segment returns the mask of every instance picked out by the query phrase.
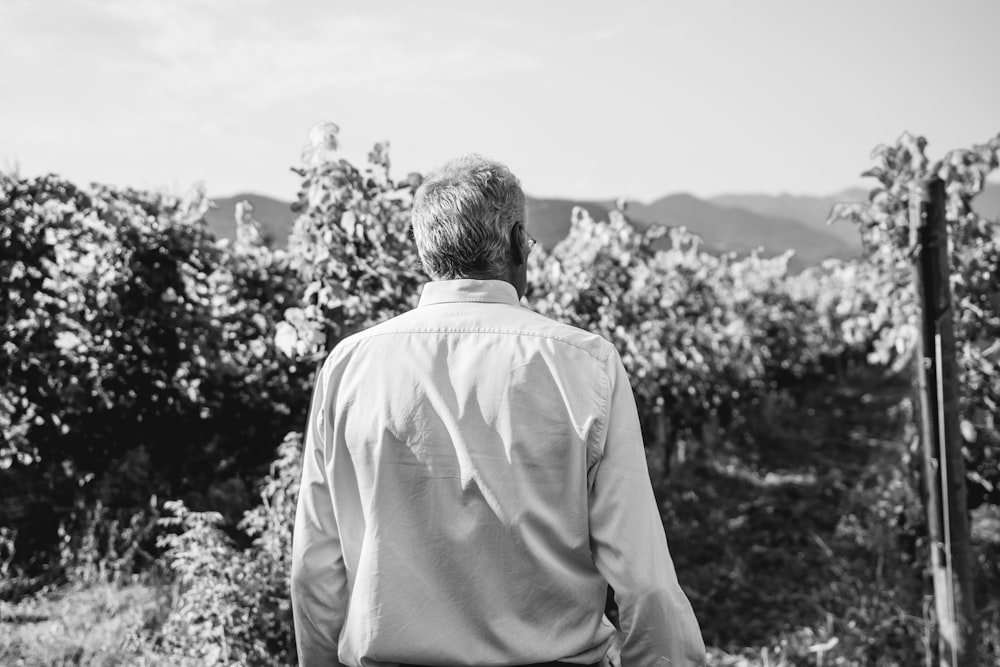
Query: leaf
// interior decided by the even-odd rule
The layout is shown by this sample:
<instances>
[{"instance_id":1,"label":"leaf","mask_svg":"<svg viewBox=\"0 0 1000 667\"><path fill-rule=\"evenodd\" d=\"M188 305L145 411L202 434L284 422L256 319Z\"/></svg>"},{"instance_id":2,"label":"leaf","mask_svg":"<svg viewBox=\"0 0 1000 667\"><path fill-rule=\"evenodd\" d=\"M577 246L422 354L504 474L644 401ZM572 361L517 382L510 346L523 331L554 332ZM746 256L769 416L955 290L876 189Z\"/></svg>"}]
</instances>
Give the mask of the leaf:
<instances>
[{"instance_id":1,"label":"leaf","mask_svg":"<svg viewBox=\"0 0 1000 667\"><path fill-rule=\"evenodd\" d=\"M274 341L275 347L283 354L288 357L294 357L298 340L298 336L295 327L288 323L283 321L276 324L276 331Z\"/></svg>"},{"instance_id":2,"label":"leaf","mask_svg":"<svg viewBox=\"0 0 1000 667\"><path fill-rule=\"evenodd\" d=\"M355 213L349 210L343 213L340 219L340 225L348 236L353 236L357 219Z\"/></svg>"},{"instance_id":3,"label":"leaf","mask_svg":"<svg viewBox=\"0 0 1000 667\"><path fill-rule=\"evenodd\" d=\"M975 426L969 421L963 418L960 423L960 430L964 439L970 443L976 442L977 436L977 431Z\"/></svg>"}]
</instances>

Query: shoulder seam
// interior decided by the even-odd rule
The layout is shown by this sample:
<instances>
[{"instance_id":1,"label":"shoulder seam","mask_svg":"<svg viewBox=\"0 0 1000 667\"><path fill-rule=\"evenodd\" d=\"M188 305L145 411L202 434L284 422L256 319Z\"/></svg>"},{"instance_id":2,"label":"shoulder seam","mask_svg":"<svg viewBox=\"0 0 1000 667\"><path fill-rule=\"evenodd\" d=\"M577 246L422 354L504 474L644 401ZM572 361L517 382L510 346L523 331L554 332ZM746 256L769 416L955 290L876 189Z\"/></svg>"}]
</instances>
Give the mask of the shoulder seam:
<instances>
[{"instance_id":1,"label":"shoulder seam","mask_svg":"<svg viewBox=\"0 0 1000 667\"><path fill-rule=\"evenodd\" d=\"M606 363L611 351L611 344L600 336L593 334L600 343L596 347L602 348L602 354L597 354L587 347L557 336L536 332L513 329L467 328L408 328L389 331L361 332L349 338L354 338L353 344L378 337L385 336L407 334L492 334L526 336L551 340L579 349L598 361ZM341 342L348 342L348 338Z\"/></svg>"},{"instance_id":2,"label":"shoulder seam","mask_svg":"<svg viewBox=\"0 0 1000 667\"><path fill-rule=\"evenodd\" d=\"M603 408L599 413L598 423L599 427L593 433L594 442L588 444L588 470L602 458L604 453L600 445L606 441L608 425L611 407L611 398L613 391L611 374L608 367L611 357L610 353L604 364L601 375L603 394Z\"/></svg>"}]
</instances>

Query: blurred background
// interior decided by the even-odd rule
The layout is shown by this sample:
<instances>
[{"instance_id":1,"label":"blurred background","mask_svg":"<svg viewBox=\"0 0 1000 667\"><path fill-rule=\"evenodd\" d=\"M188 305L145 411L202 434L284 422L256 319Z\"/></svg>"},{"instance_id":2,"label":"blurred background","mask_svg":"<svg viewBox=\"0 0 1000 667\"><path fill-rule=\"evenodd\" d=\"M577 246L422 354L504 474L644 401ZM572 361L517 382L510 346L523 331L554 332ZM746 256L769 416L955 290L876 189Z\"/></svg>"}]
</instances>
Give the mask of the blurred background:
<instances>
[{"instance_id":1,"label":"blurred background","mask_svg":"<svg viewBox=\"0 0 1000 667\"><path fill-rule=\"evenodd\" d=\"M609 337L623 354L640 408L650 469L680 578L701 620L713 665L917 664L934 658L937 642L913 382L919 306L911 279L907 212L912 184L935 175L945 180L961 420L981 662L1000 661L1000 433L994 420L1000 395L1000 178L1000 89L995 85L1000 4L989 0L795 3L782 1L468 3L80 0L0 1L0 62L5 63L0 110L0 320L0 662L8 664L293 664L286 577L302 425L315 366L342 336L411 307L424 277L410 240L407 211L422 174L458 155L474 151L508 163L528 193L528 230L538 239L527 306Z\"/></svg>"}]
</instances>

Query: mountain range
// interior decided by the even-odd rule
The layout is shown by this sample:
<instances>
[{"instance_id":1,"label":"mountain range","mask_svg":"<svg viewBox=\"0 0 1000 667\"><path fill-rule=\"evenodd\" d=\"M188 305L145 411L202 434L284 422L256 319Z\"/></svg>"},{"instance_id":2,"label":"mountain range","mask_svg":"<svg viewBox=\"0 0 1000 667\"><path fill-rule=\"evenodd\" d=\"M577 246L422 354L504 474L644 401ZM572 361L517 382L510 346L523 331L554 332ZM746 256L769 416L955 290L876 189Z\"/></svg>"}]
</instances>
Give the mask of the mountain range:
<instances>
[{"instance_id":1,"label":"mountain range","mask_svg":"<svg viewBox=\"0 0 1000 667\"><path fill-rule=\"evenodd\" d=\"M759 248L766 257L794 249L790 267L795 270L818 264L828 258L849 258L857 255L861 248L860 230L845 221L827 225L826 220L833 205L839 202L861 202L866 200L868 191L855 188L826 196L746 194L728 194L702 199L689 194L672 194L648 203L629 201L626 208L627 218L640 229L652 225L683 226L702 237L705 249L711 252L736 252L742 255ZM237 201L249 201L254 207L253 216L261 222L263 237L279 248L286 243L296 216L287 202L257 194L247 193L214 200L215 206L206 215L207 226L218 238L233 238L235 234L234 212ZM606 220L615 202L529 197L527 230L549 250L569 233L572 208L580 205L594 220ZM1000 184L989 183L972 204L980 214L993 219L1000 219ZM668 243L665 237L658 242Z\"/></svg>"}]
</instances>

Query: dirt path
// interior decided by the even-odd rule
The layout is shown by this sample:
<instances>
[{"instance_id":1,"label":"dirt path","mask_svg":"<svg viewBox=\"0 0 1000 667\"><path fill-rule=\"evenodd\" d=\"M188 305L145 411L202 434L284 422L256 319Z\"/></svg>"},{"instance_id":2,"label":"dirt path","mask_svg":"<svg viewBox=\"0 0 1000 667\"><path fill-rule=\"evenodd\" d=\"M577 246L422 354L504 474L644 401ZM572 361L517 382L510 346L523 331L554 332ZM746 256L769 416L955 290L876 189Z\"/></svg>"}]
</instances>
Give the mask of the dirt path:
<instances>
[{"instance_id":1,"label":"dirt path","mask_svg":"<svg viewBox=\"0 0 1000 667\"><path fill-rule=\"evenodd\" d=\"M919 580L907 566L906 547L897 540L912 498L903 442L904 415L898 409L910 386L904 377L887 377L878 369L859 369L846 379L813 386L777 403L750 423L741 443L734 443L677 473L664 500L664 519L679 574L701 620L706 642L725 651L739 652L780 649L797 656L836 637L838 643L851 637L850 618L867 624L869 614L894 614L898 621L883 628L885 634L914 640L913 604L919 615ZM858 641L880 641L868 630L853 633Z\"/></svg>"}]
</instances>

